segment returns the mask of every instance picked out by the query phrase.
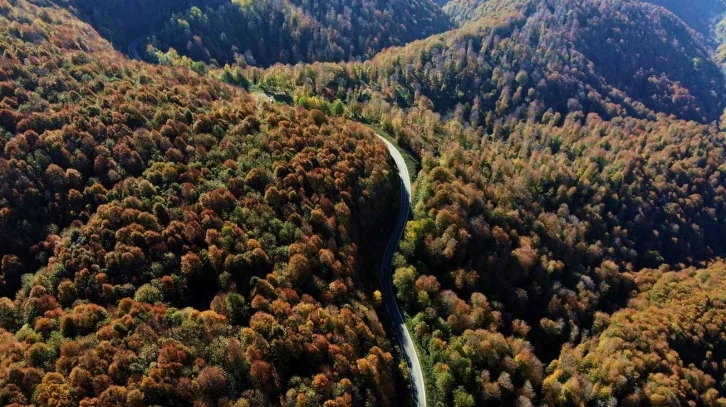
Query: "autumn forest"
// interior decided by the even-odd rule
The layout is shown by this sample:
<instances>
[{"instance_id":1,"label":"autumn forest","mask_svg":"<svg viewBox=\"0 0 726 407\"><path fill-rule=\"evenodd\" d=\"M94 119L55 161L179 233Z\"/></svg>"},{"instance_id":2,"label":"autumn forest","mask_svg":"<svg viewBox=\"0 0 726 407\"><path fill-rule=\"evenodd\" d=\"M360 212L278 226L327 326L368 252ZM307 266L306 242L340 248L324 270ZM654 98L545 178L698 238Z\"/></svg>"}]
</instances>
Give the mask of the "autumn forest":
<instances>
[{"instance_id":1,"label":"autumn forest","mask_svg":"<svg viewBox=\"0 0 726 407\"><path fill-rule=\"evenodd\" d=\"M223 407L726 406L726 1L717 0L0 0L0 406L125 407L160 406Z\"/></svg>"}]
</instances>

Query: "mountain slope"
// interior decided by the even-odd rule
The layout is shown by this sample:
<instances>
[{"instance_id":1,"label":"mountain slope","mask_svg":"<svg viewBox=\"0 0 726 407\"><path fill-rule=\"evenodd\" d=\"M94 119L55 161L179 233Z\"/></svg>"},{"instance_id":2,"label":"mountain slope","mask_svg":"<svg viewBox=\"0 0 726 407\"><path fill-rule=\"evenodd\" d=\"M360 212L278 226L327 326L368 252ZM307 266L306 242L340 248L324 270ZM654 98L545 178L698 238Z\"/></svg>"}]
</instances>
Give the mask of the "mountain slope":
<instances>
[{"instance_id":1,"label":"mountain slope","mask_svg":"<svg viewBox=\"0 0 726 407\"><path fill-rule=\"evenodd\" d=\"M444 31L452 27L450 20L431 0L356 1L257 0L245 1L216 0L209 2L194 0L178 0L149 3L135 0L127 2L101 2L82 0L56 0L61 4L68 4L122 49L137 36L154 36L154 45L165 52L172 46L180 53L199 61L225 63L234 61L244 54L246 63L266 66L277 62L288 63L320 61L333 61L372 57L377 52L386 47L400 45Z\"/></svg>"},{"instance_id":2,"label":"mountain slope","mask_svg":"<svg viewBox=\"0 0 726 407\"><path fill-rule=\"evenodd\" d=\"M378 224L395 198L396 178L385 147L366 127L315 111L258 103L245 92L184 69L174 69L127 61L85 24L45 2L0 0L0 149L0 254L3 287L0 302L0 404L51 406L94 405L285 405L292 401L332 405L399 405L395 385L402 381L372 298L360 285L370 267L366 259L375 242L365 237L379 233Z\"/></svg>"},{"instance_id":3,"label":"mountain slope","mask_svg":"<svg viewBox=\"0 0 726 407\"><path fill-rule=\"evenodd\" d=\"M667 0L652 0L650 2L664 7L680 17L693 28L701 33L710 47L715 51L714 54L716 60L722 67L726 67L726 3L722 0L698 0L686 2Z\"/></svg>"},{"instance_id":4,"label":"mountain slope","mask_svg":"<svg viewBox=\"0 0 726 407\"><path fill-rule=\"evenodd\" d=\"M370 61L342 65L318 64L247 71L250 81L285 92L325 98L331 102L338 98L355 107L378 102L381 113L387 109L381 103L410 112L422 107L490 132L508 120L541 120L545 115L560 120L571 112L595 113L604 118L627 117L653 118L659 113L702 122L717 121L726 105L724 95L725 78L696 33L671 14L658 7L638 2L613 2L589 0L584 2L564 1L554 2L551 7L541 4L536 7L491 19L478 20L456 30L382 52ZM412 141L415 150L422 148L420 142Z\"/></svg>"},{"instance_id":5,"label":"mountain slope","mask_svg":"<svg viewBox=\"0 0 726 407\"><path fill-rule=\"evenodd\" d=\"M657 120L619 119L604 121L592 114L582 126L576 113L560 125L523 122L464 148L457 141L475 138L475 134L451 134L436 157L426 156L415 190L414 213L398 251L403 255L394 276L398 294L411 318L414 335L421 343L434 377L447 376L445 380L462 386L478 405L487 403L509 405L521 396L534 403L543 379L542 366L558 356L563 345L586 338L596 311L611 312L624 304L633 288L632 275L622 274L620 270L634 272L644 267L695 265L726 253L721 237L726 229L722 171L725 167L723 134L713 127L661 117ZM428 392L446 405L456 397L455 388L443 380L429 384Z\"/></svg>"},{"instance_id":6,"label":"mountain slope","mask_svg":"<svg viewBox=\"0 0 726 407\"><path fill-rule=\"evenodd\" d=\"M609 403L661 405L720 405L726 403L724 396L724 366L711 360L723 360L726 350L723 328L726 280L726 266L720 262L702 270L688 269L677 273L652 270L643 271L639 277L642 293L630 301L628 307L611 315L599 314L591 338L574 348L565 349L559 359L548 366L549 376L545 379L544 394L545 401L555 404L576 403Z\"/></svg>"},{"instance_id":7,"label":"mountain slope","mask_svg":"<svg viewBox=\"0 0 726 407\"><path fill-rule=\"evenodd\" d=\"M390 71L408 66L426 66L430 63L437 69L420 72L430 77L420 83L419 91L433 101L435 106L452 110L456 103L472 103L478 95L481 116L492 110L511 111L520 105L539 101L545 108L564 113L581 108L584 112L593 111L607 117L624 114L609 111L613 103L632 115L643 114L642 107L688 119L708 121L718 119L724 106L723 91L724 81L719 68L710 60L708 51L691 30L670 14L651 6L635 2L559 1L551 7L540 6L529 13L526 21L514 19L492 30L489 24L471 26L452 33L444 42L434 39L412 45L401 51L390 51L378 57L379 65ZM401 79L401 88L415 88L419 72ZM576 103L575 109L567 105L569 99ZM442 79L438 74L442 71L446 74Z\"/></svg>"},{"instance_id":8,"label":"mountain slope","mask_svg":"<svg viewBox=\"0 0 726 407\"><path fill-rule=\"evenodd\" d=\"M414 219L408 223L393 280L409 315L413 334L421 346L429 397L442 405L527 405L539 403L547 390L545 365L558 357L563 348L587 339L599 312L611 313L627 304L638 270L646 267L698 265L724 253L721 236L724 232L723 133L714 123L723 109L723 75L711 60L702 37L665 9L638 2L586 1L553 1L506 15L474 21L457 30L383 52L369 62L341 64L315 64L224 72L245 74L255 85L288 92L298 104L345 111L348 115L381 125L422 157L422 166L414 190ZM556 392L550 405L569 405ZM628 401L617 395L613 403Z\"/></svg>"},{"instance_id":9,"label":"mountain slope","mask_svg":"<svg viewBox=\"0 0 726 407\"><path fill-rule=\"evenodd\" d=\"M681 18L690 26L707 37L711 36L714 27L724 16L726 12L726 3L722 0L695 0L686 2L675 0L643 0L663 7L669 10Z\"/></svg>"},{"instance_id":10,"label":"mountain slope","mask_svg":"<svg viewBox=\"0 0 726 407\"><path fill-rule=\"evenodd\" d=\"M366 30L396 31L396 13L386 13L384 2L365 2L347 19L344 2L286 1L190 4L164 12L154 40L161 48L163 32L190 45L180 52L212 63L208 66L175 52L157 52L158 66L126 60L88 26L44 0L0 1L0 283L0 405L326 406L404 405L409 372L387 337L375 272L389 221L398 197L393 164L370 128L390 136L417 159L411 213L393 260L392 293L400 304L421 362L428 400L434 405L556 405L724 404L720 322L724 266L696 270L726 254L725 122L716 123L724 108L724 77L710 57L711 44L671 12L649 3L611 0L455 3L492 9L450 31L382 51L369 60L256 67L276 60L336 58L355 43L372 50L382 44ZM214 54L229 55L232 32L252 34L257 48L226 66L213 65ZM254 26L236 27L240 13L253 17ZM321 37L352 41L319 48ZM255 90L256 98L232 84Z\"/></svg>"},{"instance_id":11,"label":"mountain slope","mask_svg":"<svg viewBox=\"0 0 726 407\"><path fill-rule=\"evenodd\" d=\"M461 25L471 22L500 15L505 15L525 8L532 2L524 0L451 0L444 5L443 9L453 20Z\"/></svg>"}]
</instances>

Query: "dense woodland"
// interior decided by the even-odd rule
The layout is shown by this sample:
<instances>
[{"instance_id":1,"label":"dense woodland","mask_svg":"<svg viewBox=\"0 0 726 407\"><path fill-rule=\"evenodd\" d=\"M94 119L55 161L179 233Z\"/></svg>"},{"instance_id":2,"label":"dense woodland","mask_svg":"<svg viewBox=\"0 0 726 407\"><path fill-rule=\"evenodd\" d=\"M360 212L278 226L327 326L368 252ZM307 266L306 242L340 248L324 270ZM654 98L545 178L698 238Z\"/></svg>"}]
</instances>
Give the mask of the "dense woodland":
<instances>
[{"instance_id":1,"label":"dense woodland","mask_svg":"<svg viewBox=\"0 0 726 407\"><path fill-rule=\"evenodd\" d=\"M245 64L266 66L278 62L287 63L321 61L335 61L371 57L384 48L399 45L451 29L453 25L448 16L429 0L400 0L352 1L330 0L323 1L293 0L238 1L222 0L175 0L158 4L139 1L100 2L93 0L54 0L60 4L66 1L101 32L107 32L117 45L123 49L137 36L153 37L153 46L163 50L173 48L179 53L198 61L223 63L238 62Z\"/></svg>"},{"instance_id":2,"label":"dense woodland","mask_svg":"<svg viewBox=\"0 0 726 407\"><path fill-rule=\"evenodd\" d=\"M504 16L516 11L525 11L527 7L536 3L526 0L450 0L443 5L442 10L452 18L452 20L460 25L485 19L489 19L496 16Z\"/></svg>"},{"instance_id":3,"label":"dense woodland","mask_svg":"<svg viewBox=\"0 0 726 407\"><path fill-rule=\"evenodd\" d=\"M704 35L704 39L708 41L713 40L712 36L715 25L724 18L724 13L726 13L726 2L723 0L696 0L687 2L683 2L674 0L646 0L647 2L662 6L672 12L679 17L691 27Z\"/></svg>"},{"instance_id":4,"label":"dense woodland","mask_svg":"<svg viewBox=\"0 0 726 407\"><path fill-rule=\"evenodd\" d=\"M470 0L398 2L214 1L113 2L0 0L0 242L0 405L78 406L341 406L406 405L408 373L380 301L377 264L399 201L396 170L374 131L387 134L416 161L412 213L394 260L394 285L424 367L430 406L726 405L723 332L726 236L726 102L722 69L726 6L720 2L573 0ZM114 49L139 36L152 36L146 63L129 61ZM123 6L149 13L119 13Z\"/></svg>"},{"instance_id":5,"label":"dense woodland","mask_svg":"<svg viewBox=\"0 0 726 407\"><path fill-rule=\"evenodd\" d=\"M608 7L599 7L599 1L563 1L550 8L545 5L532 9L529 18L519 13L477 22L443 36L437 36L383 52L370 61L362 63L278 66L265 70L247 69L243 76L264 87L286 91L297 98L321 97L331 104L338 98L359 113L358 105L373 99L382 111L400 108L406 111L428 110L492 133L507 120L540 120L546 115L559 115L560 120L572 112L595 113L606 119L621 117L639 117L654 120L659 112L706 123L719 118L725 105L723 93L724 81L719 68L709 57L709 49L699 41L700 37L675 17L654 6L630 2L608 3ZM664 30L677 37L672 41L663 41L661 35ZM610 42L595 41L604 33L613 37ZM227 67L229 78L240 67Z\"/></svg>"},{"instance_id":6,"label":"dense woodland","mask_svg":"<svg viewBox=\"0 0 726 407\"><path fill-rule=\"evenodd\" d=\"M596 314L624 307L631 291L638 287L630 273L649 266L698 264L724 252L719 238L724 229L723 137L718 126L709 123L721 114L723 79L703 38L673 15L651 5L628 2L600 7L600 2L555 2L549 7L520 8L507 17L497 13L451 33L387 51L364 63L279 66L264 70L229 67L215 73L223 80L245 77L245 82L290 95L296 103L334 112L341 101L348 116L378 124L423 158L423 168L416 184L414 221L409 222L394 281L411 317L411 326L428 356L429 390L434 401L445 405L539 403L545 364L558 356L561 346L588 338ZM628 47L592 47L603 33L617 36L605 44L627 43ZM661 42L662 31L678 37L678 42ZM642 59L633 60L632 48L642 50ZM567 60L560 49L572 50ZM553 32L541 33L543 25ZM702 57L703 65L692 64Z\"/></svg>"},{"instance_id":7,"label":"dense woodland","mask_svg":"<svg viewBox=\"0 0 726 407\"><path fill-rule=\"evenodd\" d=\"M368 128L315 111L257 104L245 93L188 71L127 62L90 29L60 10L20 1L0 3L0 40L4 54L0 74L3 155L0 159L3 293L11 298L1 299L0 404L61 406L82 405L256 405L303 402L331 405L390 404L395 400L394 385L398 369L371 297L356 283L361 241L395 199L387 153Z\"/></svg>"},{"instance_id":8,"label":"dense woodland","mask_svg":"<svg viewBox=\"0 0 726 407\"><path fill-rule=\"evenodd\" d=\"M417 187L414 221L409 222L394 280L399 289L399 299L408 304L413 330L431 356L435 380L439 380L442 370L451 373L450 382L437 384L442 401L456 396L454 384L463 384L478 404L517 399L525 390L530 401L536 394L526 389L540 386L542 362L557 356L562 345L587 337L596 311L610 312L620 306L634 287L632 277L620 272L667 264L694 264L725 252L719 237L724 227L725 204L723 135L715 129L686 122L648 122L630 119L605 122L593 115L584 126L569 116L563 126L521 124L504 140L483 140L478 150L463 150L452 143L438 159L425 159ZM456 343L484 343L497 339L498 354L480 359ZM511 344L526 338L535 349ZM498 380L512 380L503 391ZM517 363L504 362L507 355Z\"/></svg>"},{"instance_id":9,"label":"dense woodland","mask_svg":"<svg viewBox=\"0 0 726 407\"><path fill-rule=\"evenodd\" d=\"M558 359L549 366L543 384L543 399L551 404L576 405L595 403L606 405L620 404L626 406L651 405L689 405L724 406L724 360L726 349L724 338L725 309L724 284L726 265L719 262L701 270L690 268L676 273L665 270L643 270L634 275L641 293L631 300L628 307L611 315L597 313L593 326L593 336L575 347L566 347Z\"/></svg>"}]
</instances>

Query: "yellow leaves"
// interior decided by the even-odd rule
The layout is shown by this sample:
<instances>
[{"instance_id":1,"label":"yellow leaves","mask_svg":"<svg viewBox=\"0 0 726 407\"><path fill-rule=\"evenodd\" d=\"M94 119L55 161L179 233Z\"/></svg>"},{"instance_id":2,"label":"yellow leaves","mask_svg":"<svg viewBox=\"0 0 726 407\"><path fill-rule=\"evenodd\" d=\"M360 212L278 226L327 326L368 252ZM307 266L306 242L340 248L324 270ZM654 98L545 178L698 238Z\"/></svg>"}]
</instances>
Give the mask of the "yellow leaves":
<instances>
[{"instance_id":1,"label":"yellow leaves","mask_svg":"<svg viewBox=\"0 0 726 407\"><path fill-rule=\"evenodd\" d=\"M699 277L705 273L688 269L677 273L644 271L646 277L642 279L642 289L647 290L631 302L629 307L612 315L596 314L592 333L597 336L574 349L562 353L554 371L544 382L542 391L550 397L557 387L555 380L561 381L568 379L559 393L563 400L576 403L588 394L586 383L592 383L591 397L601 400L608 400L614 393L623 404L637 401L638 395L633 393L635 388L641 387L650 405L682 405L687 401L699 401L691 397L712 387L714 379L700 369L718 369L707 364L713 353L707 351L697 365L686 366L680 353L670 345L683 340L695 345L705 341L704 335L711 337L719 335L719 327L705 335L711 320L721 321L718 315L721 311L711 307L708 313L703 312L711 299L723 291L721 286L725 284L720 274L705 286L700 285ZM713 270L721 269L722 265L714 265ZM716 399L711 397L709 403L717 403ZM649 274L655 275L655 281L651 281Z\"/></svg>"},{"instance_id":2,"label":"yellow leaves","mask_svg":"<svg viewBox=\"0 0 726 407\"><path fill-rule=\"evenodd\" d=\"M417 302L419 307L423 309L424 309L429 306L431 302L429 294L425 291L419 291L417 295Z\"/></svg>"},{"instance_id":3,"label":"yellow leaves","mask_svg":"<svg viewBox=\"0 0 726 407\"><path fill-rule=\"evenodd\" d=\"M360 374L365 376L372 375L375 371L373 367L369 364L368 360L367 360L363 358L362 359L358 359L356 363L357 368Z\"/></svg>"},{"instance_id":4,"label":"yellow leaves","mask_svg":"<svg viewBox=\"0 0 726 407\"><path fill-rule=\"evenodd\" d=\"M420 220L412 220L407 223L405 231L405 239L411 242L415 242L419 240L425 231L427 227L426 220L418 219Z\"/></svg>"},{"instance_id":5,"label":"yellow leaves","mask_svg":"<svg viewBox=\"0 0 726 407\"><path fill-rule=\"evenodd\" d=\"M529 246L525 246L516 249L511 252L511 254L518 262L521 268L526 272L527 272L536 264L538 259L537 252Z\"/></svg>"},{"instance_id":6,"label":"yellow leaves","mask_svg":"<svg viewBox=\"0 0 726 407\"><path fill-rule=\"evenodd\" d=\"M340 280L335 280L329 284L328 288L329 290L337 300L342 300L347 293L347 288L345 284Z\"/></svg>"},{"instance_id":7,"label":"yellow leaves","mask_svg":"<svg viewBox=\"0 0 726 407\"><path fill-rule=\"evenodd\" d=\"M567 405L578 406L585 406L590 399L589 389L587 388L587 384L582 382L582 378L578 376L573 376L562 386L559 400Z\"/></svg>"},{"instance_id":8,"label":"yellow leaves","mask_svg":"<svg viewBox=\"0 0 726 407\"><path fill-rule=\"evenodd\" d=\"M558 368L550 375L546 377L542 383L542 394L544 399L551 403L555 403L557 399L559 399L560 392L562 391L562 383L559 382L560 378L565 373L560 369Z\"/></svg>"},{"instance_id":9,"label":"yellow leaves","mask_svg":"<svg viewBox=\"0 0 726 407\"><path fill-rule=\"evenodd\" d=\"M679 395L674 391L672 386L675 384L669 377L661 373L656 373L656 374L649 376L647 384L645 385L644 392L651 406L657 407L668 406L676 406L681 404Z\"/></svg>"},{"instance_id":10,"label":"yellow leaves","mask_svg":"<svg viewBox=\"0 0 726 407\"><path fill-rule=\"evenodd\" d=\"M226 322L226 317L211 310L204 310L199 315L199 320L204 324L218 324Z\"/></svg>"},{"instance_id":11,"label":"yellow leaves","mask_svg":"<svg viewBox=\"0 0 726 407\"><path fill-rule=\"evenodd\" d=\"M250 327L255 331L265 336L269 336L271 332L273 327L277 325L277 322L273 316L264 312L258 312L254 314L250 320Z\"/></svg>"},{"instance_id":12,"label":"yellow leaves","mask_svg":"<svg viewBox=\"0 0 726 407\"><path fill-rule=\"evenodd\" d=\"M726 406L726 398L720 397L719 391L714 388L710 388L705 392L701 396L701 397L705 405L709 407L722 407Z\"/></svg>"},{"instance_id":13,"label":"yellow leaves","mask_svg":"<svg viewBox=\"0 0 726 407\"><path fill-rule=\"evenodd\" d=\"M292 286L296 286L309 277L309 274L311 270L311 266L309 261L305 255L301 254L294 254L290 259L284 273L285 278Z\"/></svg>"},{"instance_id":14,"label":"yellow leaves","mask_svg":"<svg viewBox=\"0 0 726 407\"><path fill-rule=\"evenodd\" d=\"M373 302L376 307L380 307L382 304L382 294L379 290L375 290L373 294Z\"/></svg>"},{"instance_id":15,"label":"yellow leaves","mask_svg":"<svg viewBox=\"0 0 726 407\"><path fill-rule=\"evenodd\" d=\"M411 267L403 267L397 269L394 273L393 278L393 282L395 287L398 291L398 297L404 299L409 299L412 297L414 290L414 286L417 275L417 273L415 269Z\"/></svg>"},{"instance_id":16,"label":"yellow leaves","mask_svg":"<svg viewBox=\"0 0 726 407\"><path fill-rule=\"evenodd\" d=\"M455 179L453 173L447 168L439 166L432 169L428 176L431 180L436 183L449 182Z\"/></svg>"},{"instance_id":17,"label":"yellow leaves","mask_svg":"<svg viewBox=\"0 0 726 407\"><path fill-rule=\"evenodd\" d=\"M435 219L435 223L437 230L441 233L447 230L448 227L453 225L458 229L464 225L464 221L456 214L447 209L441 209L437 214Z\"/></svg>"},{"instance_id":18,"label":"yellow leaves","mask_svg":"<svg viewBox=\"0 0 726 407\"><path fill-rule=\"evenodd\" d=\"M200 270L202 265L201 260L198 255L190 252L182 256L181 263L181 270L185 275L190 276Z\"/></svg>"},{"instance_id":19,"label":"yellow leaves","mask_svg":"<svg viewBox=\"0 0 726 407\"><path fill-rule=\"evenodd\" d=\"M327 249L320 249L319 253L318 254L320 263L327 266L332 266L332 265L335 260L335 256L332 251L331 251Z\"/></svg>"},{"instance_id":20,"label":"yellow leaves","mask_svg":"<svg viewBox=\"0 0 726 407\"><path fill-rule=\"evenodd\" d=\"M37 388L35 396L35 399L39 407L70 407L75 405L71 391L71 387L66 383L62 375L52 372L47 374L43 377L42 382Z\"/></svg>"}]
</instances>

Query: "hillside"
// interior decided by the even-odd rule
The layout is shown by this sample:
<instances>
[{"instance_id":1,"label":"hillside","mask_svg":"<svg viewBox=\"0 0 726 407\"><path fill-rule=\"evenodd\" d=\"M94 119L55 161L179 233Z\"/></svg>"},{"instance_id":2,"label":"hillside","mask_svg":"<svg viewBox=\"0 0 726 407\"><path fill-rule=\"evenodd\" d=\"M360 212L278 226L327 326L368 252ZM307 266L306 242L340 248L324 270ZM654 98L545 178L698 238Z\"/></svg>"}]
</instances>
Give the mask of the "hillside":
<instances>
[{"instance_id":1,"label":"hillside","mask_svg":"<svg viewBox=\"0 0 726 407\"><path fill-rule=\"evenodd\" d=\"M624 405L720 405L724 404L723 365L714 361L723 360L726 349L724 341L724 296L726 268L722 262L703 269L688 269L677 273L652 270L641 272L639 277L642 293L630 301L629 306L611 316L604 314L597 315L592 337L576 347L564 350L560 358L548 367L548 376L544 382L544 400L553 404L578 403L611 403L615 401Z\"/></svg>"},{"instance_id":2,"label":"hillside","mask_svg":"<svg viewBox=\"0 0 726 407\"><path fill-rule=\"evenodd\" d=\"M55 0L60 4L73 8L107 38L124 50L130 41L137 37L153 37L153 45L164 52L171 48L198 61L226 63L236 61L243 57L246 64L267 66L277 62L286 63L321 61L335 61L372 57L377 52L387 47L400 45L444 31L452 27L450 20L431 0L355 1L328 0L312 2L303 0L245 1L217 0L209 1L187 0L168 0L151 3L136 0L119 2L101 2L86 0Z\"/></svg>"},{"instance_id":3,"label":"hillside","mask_svg":"<svg viewBox=\"0 0 726 407\"><path fill-rule=\"evenodd\" d=\"M684 23L697 32L704 44L716 51L716 59L723 66L726 61L726 31L723 26L726 22L726 3L722 0L699 0L691 1L669 0L639 0L644 3L661 6L682 19ZM451 0L442 5L443 10L450 16L455 23L462 25L507 14L516 11L522 11L532 7L536 2L525 0Z\"/></svg>"},{"instance_id":4,"label":"hillside","mask_svg":"<svg viewBox=\"0 0 726 407\"><path fill-rule=\"evenodd\" d=\"M675 0L643 0L663 7L669 10L678 16L691 27L707 37L711 36L715 26L726 15L726 3L722 0L695 0L686 2Z\"/></svg>"},{"instance_id":5,"label":"hillside","mask_svg":"<svg viewBox=\"0 0 726 407\"><path fill-rule=\"evenodd\" d=\"M722 171L725 167L723 136L716 128L660 118L656 121L625 119L604 121L592 114L583 126L574 114L561 126L532 122L519 124L495 138L488 137L466 149L454 141L439 148L439 157L426 157L416 185L414 219L409 222L404 241L398 246L401 256L394 278L401 300L412 317L411 326L429 357L431 394L445 406L455 398L459 384L478 404L511 404L522 395L534 404L543 378L543 366L558 355L562 346L587 337L596 311L611 312L623 305L633 287L632 277L620 271L636 272L645 267L693 265L725 253L726 247L721 244L726 210ZM454 133L449 140L473 139L474 135ZM446 372L446 382L435 379Z\"/></svg>"},{"instance_id":6,"label":"hillside","mask_svg":"<svg viewBox=\"0 0 726 407\"><path fill-rule=\"evenodd\" d=\"M452 18L452 20L461 25L479 20L508 14L515 11L524 9L532 2L523 0L452 0L447 2L443 7L443 11Z\"/></svg>"},{"instance_id":7,"label":"hillside","mask_svg":"<svg viewBox=\"0 0 726 407\"><path fill-rule=\"evenodd\" d=\"M687 2L674 1L670 0L653 0L650 2L664 7L680 17L688 24L703 35L706 42L714 51L715 60L721 65L722 69L726 66L726 3L722 0L699 0Z\"/></svg>"},{"instance_id":8,"label":"hillside","mask_svg":"<svg viewBox=\"0 0 726 407\"><path fill-rule=\"evenodd\" d=\"M1 1L0 6L0 46L4 53L0 69L0 193L0 253L3 285L0 309L0 405L70 406L75 405L268 405L303 400L329 405L397 404L395 387L400 375L370 293L360 286L372 241L366 238L380 227L371 219L383 219L396 190L386 149L367 128L320 112L258 103L245 92L190 72L127 61L87 26L60 9L23 1Z\"/></svg>"},{"instance_id":9,"label":"hillside","mask_svg":"<svg viewBox=\"0 0 726 407\"><path fill-rule=\"evenodd\" d=\"M638 271L647 267L696 265L725 253L720 239L723 234L723 133L714 123L722 113L724 79L701 36L663 8L637 2L562 2L472 22L455 31L385 51L369 62L341 64L311 64L240 70L230 67L217 73L222 77L246 76L254 85L288 94L297 104L341 111L354 118L380 124L423 159L414 194L414 217L401 244L394 282L422 349L431 405L528 405L543 399L548 371L545 366L564 350L588 338L597 316L624 307L636 285ZM568 405L556 395L547 400L554 405Z\"/></svg>"},{"instance_id":10,"label":"hillside","mask_svg":"<svg viewBox=\"0 0 726 407\"><path fill-rule=\"evenodd\" d=\"M597 0L471 0L433 1L212 1L116 2L0 0L0 293L0 405L20 406L368 407L663 405L726 406L722 318L726 249L726 78L714 58L724 25L719 4L692 3ZM411 213L392 261L394 293L417 351L397 345L398 328L386 313L390 290L381 290L378 264L400 208L397 170L377 134L393 141L406 157L412 175ZM145 62L131 61L117 51L142 34L151 38ZM427 404L413 402L421 376L403 358L413 353L421 364Z\"/></svg>"},{"instance_id":11,"label":"hillside","mask_svg":"<svg viewBox=\"0 0 726 407\"><path fill-rule=\"evenodd\" d=\"M718 120L724 108L724 78L697 34L674 16L661 8L638 2L604 2L589 0L584 2L558 1L552 7L540 6L527 11L528 16L518 12L492 19L480 20L453 31L382 52L373 59L362 63L278 66L265 70L250 69L238 72L254 83L273 90L308 99L322 98L332 104L338 98L359 115L366 110L385 112L386 120L374 112L367 119L391 123L393 132L406 133L406 129L392 124L397 108L409 113L429 110L461 123L493 132L505 122L553 117L561 120L572 112L595 113L606 119L621 117L654 118L659 113L702 122ZM432 129L403 136L416 152L438 142L432 139L422 140Z\"/></svg>"}]
</instances>

